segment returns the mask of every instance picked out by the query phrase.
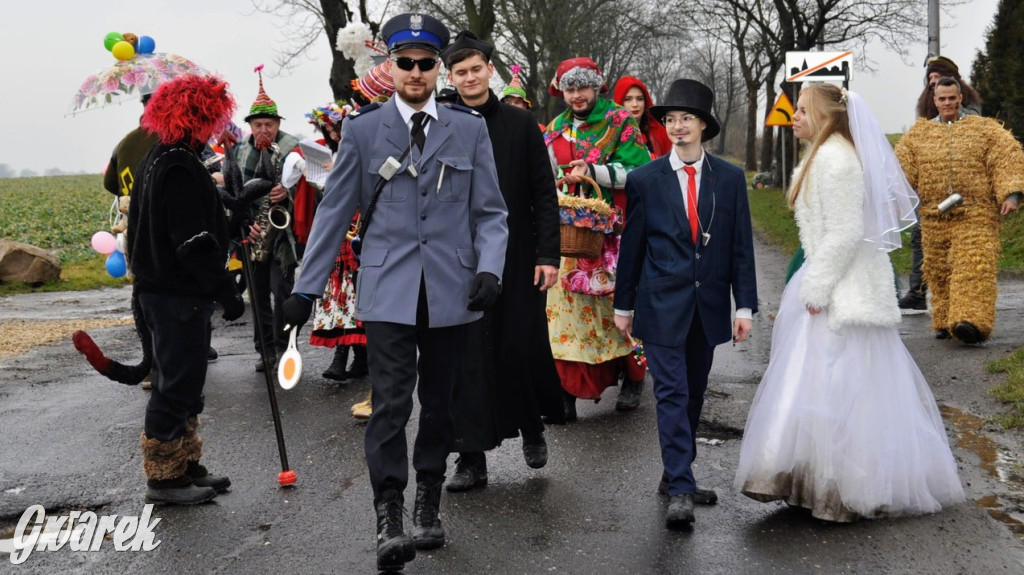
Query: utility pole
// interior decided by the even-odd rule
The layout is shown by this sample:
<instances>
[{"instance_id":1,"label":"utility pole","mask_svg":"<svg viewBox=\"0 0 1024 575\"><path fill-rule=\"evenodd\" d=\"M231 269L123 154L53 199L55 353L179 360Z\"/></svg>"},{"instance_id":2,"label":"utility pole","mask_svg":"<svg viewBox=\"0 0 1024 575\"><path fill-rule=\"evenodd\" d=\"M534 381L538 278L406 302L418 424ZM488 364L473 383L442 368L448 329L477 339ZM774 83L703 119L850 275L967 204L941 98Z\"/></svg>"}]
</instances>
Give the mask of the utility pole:
<instances>
[{"instance_id":1,"label":"utility pole","mask_svg":"<svg viewBox=\"0 0 1024 575\"><path fill-rule=\"evenodd\" d=\"M934 57L940 55L940 0L928 0L928 58Z\"/></svg>"}]
</instances>

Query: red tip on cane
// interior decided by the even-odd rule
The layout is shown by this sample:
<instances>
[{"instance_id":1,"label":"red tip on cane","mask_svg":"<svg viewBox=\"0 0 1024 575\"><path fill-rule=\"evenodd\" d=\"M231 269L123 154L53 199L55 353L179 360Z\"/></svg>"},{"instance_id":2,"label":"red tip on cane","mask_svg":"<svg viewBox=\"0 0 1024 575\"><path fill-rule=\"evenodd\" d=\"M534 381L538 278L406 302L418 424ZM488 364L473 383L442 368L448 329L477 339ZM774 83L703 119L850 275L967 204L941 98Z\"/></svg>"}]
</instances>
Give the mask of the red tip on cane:
<instances>
[{"instance_id":1,"label":"red tip on cane","mask_svg":"<svg viewBox=\"0 0 1024 575\"><path fill-rule=\"evenodd\" d=\"M278 478L279 484L282 486L287 486L296 483L297 479L296 473L292 470L287 470L279 473Z\"/></svg>"}]
</instances>

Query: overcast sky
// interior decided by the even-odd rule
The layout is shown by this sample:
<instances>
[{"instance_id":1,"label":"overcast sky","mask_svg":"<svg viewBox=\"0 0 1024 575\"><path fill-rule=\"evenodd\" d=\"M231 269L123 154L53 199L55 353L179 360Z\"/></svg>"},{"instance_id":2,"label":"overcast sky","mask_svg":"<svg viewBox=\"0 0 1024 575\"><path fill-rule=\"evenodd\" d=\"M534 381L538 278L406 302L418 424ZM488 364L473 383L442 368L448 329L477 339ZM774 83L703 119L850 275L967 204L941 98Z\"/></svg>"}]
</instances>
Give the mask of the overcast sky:
<instances>
[{"instance_id":1,"label":"overcast sky","mask_svg":"<svg viewBox=\"0 0 1024 575\"><path fill-rule=\"evenodd\" d=\"M136 125L142 109L137 101L65 117L74 95L85 77L116 62L103 46L103 37L112 30L154 37L157 51L180 54L223 76L230 84L240 107L235 120L240 123L258 92L254 66L266 63L265 88L285 118L283 129L301 137L313 135L302 114L315 106L327 103L332 97L327 81L331 59L325 39L316 44L313 57L287 76L274 75L274 51L283 41L280 18L254 12L250 0L140 0L135 2L64 0L41 2L4 2L0 12L0 52L3 56L4 79L0 88L0 109L5 114L3 139L0 143L0 162L17 171L27 168L40 173L54 167L70 172L82 170L96 174L103 169L116 142ZM914 103L922 88L923 64L928 48L924 33L910 49L907 63L877 47L869 55L881 68L874 74L855 70L851 88L861 93L872 106L886 132L903 131L913 120ZM942 15L942 53L958 63L965 78L994 14L997 0L973 0Z\"/></svg>"}]
</instances>

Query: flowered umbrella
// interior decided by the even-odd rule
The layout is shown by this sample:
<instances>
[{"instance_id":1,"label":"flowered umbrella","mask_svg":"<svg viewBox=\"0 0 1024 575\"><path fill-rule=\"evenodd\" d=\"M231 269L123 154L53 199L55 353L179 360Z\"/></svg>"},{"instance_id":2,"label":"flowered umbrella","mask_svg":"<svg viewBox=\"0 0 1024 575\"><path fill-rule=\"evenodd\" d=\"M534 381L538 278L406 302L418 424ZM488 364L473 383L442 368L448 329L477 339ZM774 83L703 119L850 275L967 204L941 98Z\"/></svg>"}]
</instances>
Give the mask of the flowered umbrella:
<instances>
[{"instance_id":1,"label":"flowered umbrella","mask_svg":"<svg viewBox=\"0 0 1024 575\"><path fill-rule=\"evenodd\" d=\"M136 54L129 59L119 61L114 65L86 78L74 98L66 116L143 96L155 92L158 86L162 83L184 74L209 75L207 71L186 58L170 53Z\"/></svg>"}]
</instances>

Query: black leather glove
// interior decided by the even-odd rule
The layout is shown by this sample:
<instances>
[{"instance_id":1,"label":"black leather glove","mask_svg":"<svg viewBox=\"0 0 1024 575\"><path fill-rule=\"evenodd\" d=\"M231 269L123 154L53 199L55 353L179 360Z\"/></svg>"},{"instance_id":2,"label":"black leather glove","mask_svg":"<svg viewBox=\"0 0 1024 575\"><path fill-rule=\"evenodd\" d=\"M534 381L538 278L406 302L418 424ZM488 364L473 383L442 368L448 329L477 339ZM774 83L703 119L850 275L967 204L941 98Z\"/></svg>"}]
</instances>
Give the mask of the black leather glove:
<instances>
[{"instance_id":1,"label":"black leather glove","mask_svg":"<svg viewBox=\"0 0 1024 575\"><path fill-rule=\"evenodd\" d=\"M302 327L308 320L311 314L315 297L305 294L294 293L286 299L282 305L283 315L285 326L297 328Z\"/></svg>"},{"instance_id":2,"label":"black leather glove","mask_svg":"<svg viewBox=\"0 0 1024 575\"><path fill-rule=\"evenodd\" d=\"M237 319L243 315L245 310L245 305L240 293L238 291L233 282L231 282L230 286L224 290L217 299L224 309L222 316L224 320L231 321Z\"/></svg>"},{"instance_id":3,"label":"black leather glove","mask_svg":"<svg viewBox=\"0 0 1024 575\"><path fill-rule=\"evenodd\" d=\"M471 311L481 311L493 307L500 292L500 286L498 278L495 275L488 272L481 272L476 275L471 284L469 292L469 300L468 309Z\"/></svg>"},{"instance_id":4,"label":"black leather glove","mask_svg":"<svg viewBox=\"0 0 1024 575\"><path fill-rule=\"evenodd\" d=\"M236 320L244 314L245 308L244 302L240 294L235 294L234 298L229 300L225 300L221 302L224 309L222 316L224 320L231 321Z\"/></svg>"}]
</instances>

